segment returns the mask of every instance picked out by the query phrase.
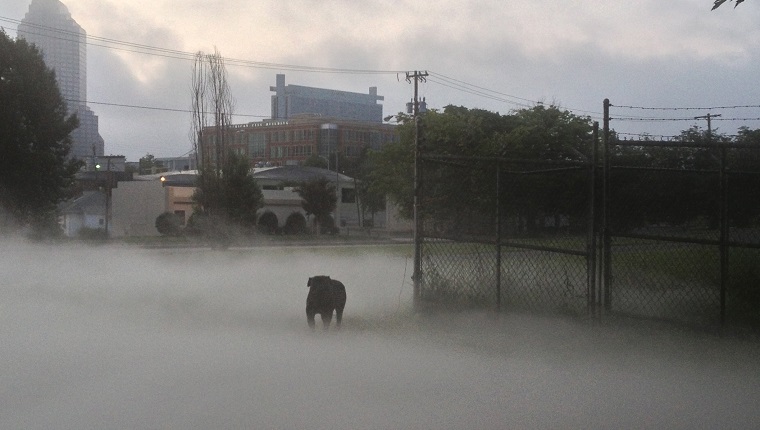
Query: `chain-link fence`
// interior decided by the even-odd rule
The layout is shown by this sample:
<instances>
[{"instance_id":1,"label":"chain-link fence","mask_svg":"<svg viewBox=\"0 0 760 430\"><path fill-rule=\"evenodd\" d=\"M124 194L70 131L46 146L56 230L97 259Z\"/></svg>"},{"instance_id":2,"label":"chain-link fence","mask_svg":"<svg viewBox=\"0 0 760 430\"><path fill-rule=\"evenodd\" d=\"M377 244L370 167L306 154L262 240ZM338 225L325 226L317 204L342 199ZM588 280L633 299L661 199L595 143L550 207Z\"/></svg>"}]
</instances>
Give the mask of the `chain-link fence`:
<instances>
[{"instance_id":1,"label":"chain-link fence","mask_svg":"<svg viewBox=\"0 0 760 430\"><path fill-rule=\"evenodd\" d=\"M608 152L605 208L607 216L608 237L604 251L609 256L605 261L607 310L633 315L709 324L728 321L732 323L760 324L760 271L758 267L760 252L760 149L747 145L716 143L631 141L615 141L608 144Z\"/></svg>"},{"instance_id":2,"label":"chain-link fence","mask_svg":"<svg viewBox=\"0 0 760 430\"><path fill-rule=\"evenodd\" d=\"M420 270L419 297L423 303L597 314L597 310L643 317L701 323L731 322L760 327L760 148L739 145L617 141L607 144L603 160L545 161L451 157L424 155L420 164Z\"/></svg>"},{"instance_id":3,"label":"chain-link fence","mask_svg":"<svg viewBox=\"0 0 760 430\"><path fill-rule=\"evenodd\" d=\"M584 312L593 293L592 274L594 249L591 245L592 183L592 164L585 162L561 162L426 156L422 162L420 206L422 219L420 299L424 302L532 309Z\"/></svg>"}]
</instances>

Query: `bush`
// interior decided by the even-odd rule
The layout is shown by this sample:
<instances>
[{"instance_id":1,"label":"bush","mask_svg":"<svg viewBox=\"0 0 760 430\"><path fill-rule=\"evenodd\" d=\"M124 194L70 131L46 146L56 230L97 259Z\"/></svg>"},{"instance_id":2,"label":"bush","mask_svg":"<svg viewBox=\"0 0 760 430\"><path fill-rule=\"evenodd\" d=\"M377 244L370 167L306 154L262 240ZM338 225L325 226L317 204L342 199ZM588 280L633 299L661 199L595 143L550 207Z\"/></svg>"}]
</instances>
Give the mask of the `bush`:
<instances>
[{"instance_id":1,"label":"bush","mask_svg":"<svg viewBox=\"0 0 760 430\"><path fill-rule=\"evenodd\" d=\"M159 233L165 236L178 236L182 234L182 223L179 216L173 213L169 212L164 212L157 217L155 223L156 228Z\"/></svg>"},{"instance_id":2,"label":"bush","mask_svg":"<svg viewBox=\"0 0 760 430\"><path fill-rule=\"evenodd\" d=\"M108 236L105 229L95 228L83 227L78 230L78 237L83 240L100 241L104 241L108 239Z\"/></svg>"},{"instance_id":3,"label":"bush","mask_svg":"<svg viewBox=\"0 0 760 430\"><path fill-rule=\"evenodd\" d=\"M206 214L202 212L194 212L189 219L187 225L184 230L186 234L202 238L210 244L214 248L224 249L230 246L234 238L240 233L236 227L232 226L220 217Z\"/></svg>"},{"instance_id":4,"label":"bush","mask_svg":"<svg viewBox=\"0 0 760 430\"><path fill-rule=\"evenodd\" d=\"M334 219L328 215L319 220L320 234L324 234L335 235L339 233L339 229L336 227Z\"/></svg>"}]
</instances>

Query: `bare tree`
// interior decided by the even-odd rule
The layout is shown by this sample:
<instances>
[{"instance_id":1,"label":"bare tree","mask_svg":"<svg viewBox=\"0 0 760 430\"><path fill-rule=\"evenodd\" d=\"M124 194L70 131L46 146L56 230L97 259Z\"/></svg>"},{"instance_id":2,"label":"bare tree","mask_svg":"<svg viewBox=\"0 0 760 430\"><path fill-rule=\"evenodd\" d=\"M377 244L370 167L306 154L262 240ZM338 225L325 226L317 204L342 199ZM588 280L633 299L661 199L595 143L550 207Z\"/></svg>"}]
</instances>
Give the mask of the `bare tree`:
<instances>
[{"instance_id":1,"label":"bare tree","mask_svg":"<svg viewBox=\"0 0 760 430\"><path fill-rule=\"evenodd\" d=\"M216 48L213 54L206 54L200 51L195 54L192 76L191 100L193 119L191 134L191 138L197 159L197 165L202 168L210 168L216 172L220 172L225 163L228 139L235 103L229 88L225 63L219 52Z\"/></svg>"},{"instance_id":2,"label":"bare tree","mask_svg":"<svg viewBox=\"0 0 760 430\"><path fill-rule=\"evenodd\" d=\"M191 138L199 172L198 187L204 195L201 209L208 215L215 215L224 205L221 181L222 171L226 166L228 155L229 132L235 103L229 88L226 69L223 58L216 48L213 54L206 54L200 51L196 53L192 73L191 92L192 116Z\"/></svg>"},{"instance_id":3,"label":"bare tree","mask_svg":"<svg viewBox=\"0 0 760 430\"><path fill-rule=\"evenodd\" d=\"M196 158L196 165L200 169L207 157L202 151L205 147L202 145L203 131L208 125L206 110L206 95L207 89L206 80L205 53L198 51L195 56L192 72L191 91L191 99L192 121L191 125L190 138Z\"/></svg>"}]
</instances>

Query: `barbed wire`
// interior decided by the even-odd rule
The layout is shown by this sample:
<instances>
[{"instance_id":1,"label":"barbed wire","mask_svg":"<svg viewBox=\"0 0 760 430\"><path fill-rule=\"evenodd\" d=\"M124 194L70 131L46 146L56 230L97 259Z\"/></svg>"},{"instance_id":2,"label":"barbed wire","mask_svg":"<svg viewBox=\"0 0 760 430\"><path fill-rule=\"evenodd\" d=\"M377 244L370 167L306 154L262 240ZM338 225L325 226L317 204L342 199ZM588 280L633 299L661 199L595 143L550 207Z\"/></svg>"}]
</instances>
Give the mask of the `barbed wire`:
<instances>
[{"instance_id":1,"label":"barbed wire","mask_svg":"<svg viewBox=\"0 0 760 430\"><path fill-rule=\"evenodd\" d=\"M649 121L654 122L666 122L689 121L694 121L699 119L693 117L687 118L665 118L643 117L610 117L609 120L630 121L640 121L645 122ZM731 118L715 117L710 120L715 121L760 121L760 117L746 118Z\"/></svg>"},{"instance_id":2,"label":"barbed wire","mask_svg":"<svg viewBox=\"0 0 760 430\"><path fill-rule=\"evenodd\" d=\"M708 110L731 109L739 109L760 108L760 105L744 105L722 106L700 107L647 107L643 106L621 105L616 105L610 104L609 107L615 107L628 109L649 110L670 110L674 111L685 110Z\"/></svg>"},{"instance_id":3,"label":"barbed wire","mask_svg":"<svg viewBox=\"0 0 760 430\"><path fill-rule=\"evenodd\" d=\"M634 137L639 138L635 140L639 140L666 141L683 140L687 138L683 135L661 135L645 133L637 133L615 132L616 136L630 137ZM736 138L740 136L737 134L721 134L720 137L731 138Z\"/></svg>"}]
</instances>

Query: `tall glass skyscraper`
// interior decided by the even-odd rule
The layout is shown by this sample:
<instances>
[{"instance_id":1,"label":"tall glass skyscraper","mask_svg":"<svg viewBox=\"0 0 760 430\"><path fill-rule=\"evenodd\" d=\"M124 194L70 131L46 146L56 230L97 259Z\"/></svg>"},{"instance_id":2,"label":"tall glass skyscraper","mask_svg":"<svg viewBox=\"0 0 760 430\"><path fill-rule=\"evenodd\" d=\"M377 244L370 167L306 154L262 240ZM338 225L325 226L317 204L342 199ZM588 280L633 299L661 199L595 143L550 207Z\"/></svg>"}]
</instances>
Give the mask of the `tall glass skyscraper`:
<instances>
[{"instance_id":1,"label":"tall glass skyscraper","mask_svg":"<svg viewBox=\"0 0 760 430\"><path fill-rule=\"evenodd\" d=\"M69 113L77 113L80 125L72 134L73 142L71 156L82 159L88 157L104 155L104 141L98 130L98 118L86 105L87 96L86 91L87 80L86 61L86 32L71 16L66 6L58 0L32 0L28 11L18 28L18 36L37 46L42 52L46 65L54 70L60 90L66 102Z\"/></svg>"}]
</instances>

